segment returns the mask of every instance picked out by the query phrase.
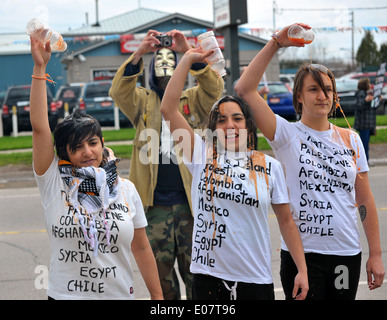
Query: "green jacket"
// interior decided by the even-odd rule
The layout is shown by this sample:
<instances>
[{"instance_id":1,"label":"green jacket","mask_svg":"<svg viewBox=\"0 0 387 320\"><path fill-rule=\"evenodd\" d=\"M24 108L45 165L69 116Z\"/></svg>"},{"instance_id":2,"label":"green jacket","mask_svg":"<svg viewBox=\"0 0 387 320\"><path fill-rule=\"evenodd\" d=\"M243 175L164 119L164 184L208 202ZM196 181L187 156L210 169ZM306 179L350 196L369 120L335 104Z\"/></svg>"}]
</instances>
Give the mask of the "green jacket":
<instances>
[{"instance_id":1,"label":"green jacket","mask_svg":"<svg viewBox=\"0 0 387 320\"><path fill-rule=\"evenodd\" d=\"M143 203L145 209L153 205L153 195L157 182L159 151L159 141L161 126L160 98L154 91L141 87L136 86L138 76L142 73L144 68L142 58L140 62L140 73L130 76L124 76L125 66L133 60L133 54L119 68L115 76L109 93L123 113L130 119L136 129L136 135L133 142L133 149L129 175L129 179L134 183ZM197 79L198 85L183 91L180 100L179 109L193 129L205 129L211 106L222 96L224 83L210 67L206 66L203 70L189 72ZM191 207L191 188L192 176L182 161L180 152L179 167L187 197Z\"/></svg>"}]
</instances>

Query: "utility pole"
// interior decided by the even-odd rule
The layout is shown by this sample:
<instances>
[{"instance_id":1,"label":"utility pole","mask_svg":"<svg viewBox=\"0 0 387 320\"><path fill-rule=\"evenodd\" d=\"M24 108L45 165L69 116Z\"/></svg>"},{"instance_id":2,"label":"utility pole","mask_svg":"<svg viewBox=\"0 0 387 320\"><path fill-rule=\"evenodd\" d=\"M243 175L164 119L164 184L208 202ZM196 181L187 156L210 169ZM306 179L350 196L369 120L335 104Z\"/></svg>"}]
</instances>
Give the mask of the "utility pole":
<instances>
[{"instance_id":1,"label":"utility pole","mask_svg":"<svg viewBox=\"0 0 387 320\"><path fill-rule=\"evenodd\" d=\"M352 31L351 40L351 50L352 68L353 70L355 66L355 62L354 45L354 31L355 27L354 18L354 10L351 10L350 14L351 16L351 27Z\"/></svg>"},{"instance_id":2,"label":"utility pole","mask_svg":"<svg viewBox=\"0 0 387 320\"><path fill-rule=\"evenodd\" d=\"M214 29L221 29L224 36L225 44L224 55L226 63L226 68L230 71L230 75L227 78L225 85L227 94L233 94L233 82L240 77L239 64L239 48L238 25L247 23L247 0L213 0L214 10Z\"/></svg>"},{"instance_id":3,"label":"utility pole","mask_svg":"<svg viewBox=\"0 0 387 320\"><path fill-rule=\"evenodd\" d=\"M96 4L96 23L91 26L94 27L100 27L99 20L99 11L97 10L99 10L98 6L99 8L98 4L98 0L95 0Z\"/></svg>"},{"instance_id":4,"label":"utility pole","mask_svg":"<svg viewBox=\"0 0 387 320\"><path fill-rule=\"evenodd\" d=\"M276 1L273 0L273 34L276 30L276 10L277 4L276 6Z\"/></svg>"},{"instance_id":5,"label":"utility pole","mask_svg":"<svg viewBox=\"0 0 387 320\"><path fill-rule=\"evenodd\" d=\"M380 7L360 7L350 8L346 9L349 11L350 16L351 30L352 28L351 35L351 52L352 68L355 68L355 55L354 36L355 30L354 13L356 9L356 11L365 10L382 10L387 9L387 6L384 6ZM338 9L336 8L282 8L281 11L294 11L298 12L303 11L335 11ZM278 8L276 8L276 4L274 0L273 3L273 29L275 26L275 15L278 10Z\"/></svg>"}]
</instances>

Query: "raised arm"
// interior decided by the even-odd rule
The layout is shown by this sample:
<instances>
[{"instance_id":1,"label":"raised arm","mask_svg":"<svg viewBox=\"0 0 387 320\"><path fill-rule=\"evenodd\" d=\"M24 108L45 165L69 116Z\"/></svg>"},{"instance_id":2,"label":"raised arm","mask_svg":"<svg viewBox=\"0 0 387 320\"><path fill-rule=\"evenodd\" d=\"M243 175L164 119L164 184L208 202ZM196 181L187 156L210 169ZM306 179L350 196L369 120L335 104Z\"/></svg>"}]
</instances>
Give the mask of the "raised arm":
<instances>
[{"instance_id":1,"label":"raised arm","mask_svg":"<svg viewBox=\"0 0 387 320\"><path fill-rule=\"evenodd\" d=\"M33 76L31 85L30 102L30 120L32 128L33 142L33 164L35 172L39 175L41 175L45 173L51 164L54 157L54 149L51 131L49 125L48 114L46 80L33 78L45 78L46 68L51 56L51 52L50 43L48 42L45 46L33 38L31 38L31 53L34 61Z\"/></svg>"},{"instance_id":2,"label":"raised arm","mask_svg":"<svg viewBox=\"0 0 387 320\"><path fill-rule=\"evenodd\" d=\"M187 159L192 159L192 155L194 144L194 132L178 109L179 104L182 91L183 91L185 81L192 64L198 62L204 62L204 59L213 53L213 51L204 52L200 47L187 51L181 60L173 74L166 88L160 108L162 115L169 125L170 130L175 140L179 142L179 146L183 148L183 152Z\"/></svg>"},{"instance_id":3,"label":"raised arm","mask_svg":"<svg viewBox=\"0 0 387 320\"><path fill-rule=\"evenodd\" d=\"M276 33L272 38L256 56L245 70L242 75L235 88L236 93L249 104L253 111L256 123L259 129L269 141L274 139L276 127L276 120L275 115L270 108L265 100L258 93L257 88L266 69L273 57L280 47L285 47L294 46L303 47L304 45L291 42L287 36L287 32L290 26L287 26ZM310 26L303 24L299 24L306 28L310 30Z\"/></svg>"}]
</instances>

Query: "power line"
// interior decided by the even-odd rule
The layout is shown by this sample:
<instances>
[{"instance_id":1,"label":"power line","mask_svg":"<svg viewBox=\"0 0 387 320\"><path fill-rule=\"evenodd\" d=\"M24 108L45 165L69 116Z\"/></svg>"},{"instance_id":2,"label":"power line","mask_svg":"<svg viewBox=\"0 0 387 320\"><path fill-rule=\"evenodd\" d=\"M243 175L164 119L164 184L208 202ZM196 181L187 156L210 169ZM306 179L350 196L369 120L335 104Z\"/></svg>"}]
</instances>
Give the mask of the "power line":
<instances>
[{"instance_id":1,"label":"power line","mask_svg":"<svg viewBox=\"0 0 387 320\"><path fill-rule=\"evenodd\" d=\"M366 7L344 8L291 8L278 8L278 7L275 0L273 0L273 30L275 30L275 17L276 13L280 14L284 11L298 11L296 12L305 11L340 11L347 10L350 14L351 18L350 21L352 26L351 43L351 54L352 66L354 66L355 57L354 50L354 29L355 25L354 20L354 13L355 11L366 10L382 10L387 9L387 6L379 7Z\"/></svg>"},{"instance_id":2,"label":"power line","mask_svg":"<svg viewBox=\"0 0 387 320\"><path fill-rule=\"evenodd\" d=\"M277 10L279 11L340 11L341 9L342 8L283 8L279 9ZM342 9L343 10L350 10L348 11L355 10L353 11L362 10L378 10L387 9L387 6L383 6L385 7L369 7L349 8L343 8Z\"/></svg>"}]
</instances>

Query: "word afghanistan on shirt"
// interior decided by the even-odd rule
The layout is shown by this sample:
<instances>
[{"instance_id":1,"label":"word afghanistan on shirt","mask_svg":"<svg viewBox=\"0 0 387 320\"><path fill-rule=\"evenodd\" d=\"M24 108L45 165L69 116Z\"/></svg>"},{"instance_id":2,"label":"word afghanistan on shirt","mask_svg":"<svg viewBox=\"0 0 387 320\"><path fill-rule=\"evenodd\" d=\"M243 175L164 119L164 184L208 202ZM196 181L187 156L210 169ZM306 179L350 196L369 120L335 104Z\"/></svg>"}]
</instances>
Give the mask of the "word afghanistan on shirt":
<instances>
[{"instance_id":1,"label":"word afghanistan on shirt","mask_svg":"<svg viewBox=\"0 0 387 320\"><path fill-rule=\"evenodd\" d=\"M271 266L271 253L270 236L268 224L268 210L271 203L288 203L288 197L283 172L278 161L268 156L256 151L243 152L239 153L227 152L213 159L211 147L207 146L200 136L195 135L195 141L193 161L184 160L193 177L192 188L192 203L194 214L193 247L191 261L191 272L210 275L226 280L253 283L272 283Z\"/></svg>"},{"instance_id":2,"label":"word afghanistan on shirt","mask_svg":"<svg viewBox=\"0 0 387 320\"><path fill-rule=\"evenodd\" d=\"M277 115L277 124L275 136L273 141L268 141L272 148L276 157L283 166L289 193L291 210L302 240L305 252L311 252L336 255L356 255L361 251L357 221L357 208L355 198L355 185L357 173L368 171L368 164L360 138L356 132L338 127L331 124L328 131L316 131L306 126L300 121L296 123L290 123ZM282 240L282 249L288 249Z\"/></svg>"},{"instance_id":3,"label":"word afghanistan on shirt","mask_svg":"<svg viewBox=\"0 0 387 320\"><path fill-rule=\"evenodd\" d=\"M58 169L58 160L56 156L50 167L44 175L39 176L35 173L36 180L40 191L45 214L45 222L50 241L51 247L48 296L57 299L134 299L133 273L130 263L131 242L134 235L134 229L146 227L147 223L141 200L133 184L128 180L117 178L117 197L110 203L105 215L101 212L94 214L94 229L96 233L94 247L86 240L85 236L91 237L89 227L86 228L86 236L80 224L79 218L85 225L90 216L81 209L80 216L69 202L67 185L63 182Z\"/></svg>"}]
</instances>

